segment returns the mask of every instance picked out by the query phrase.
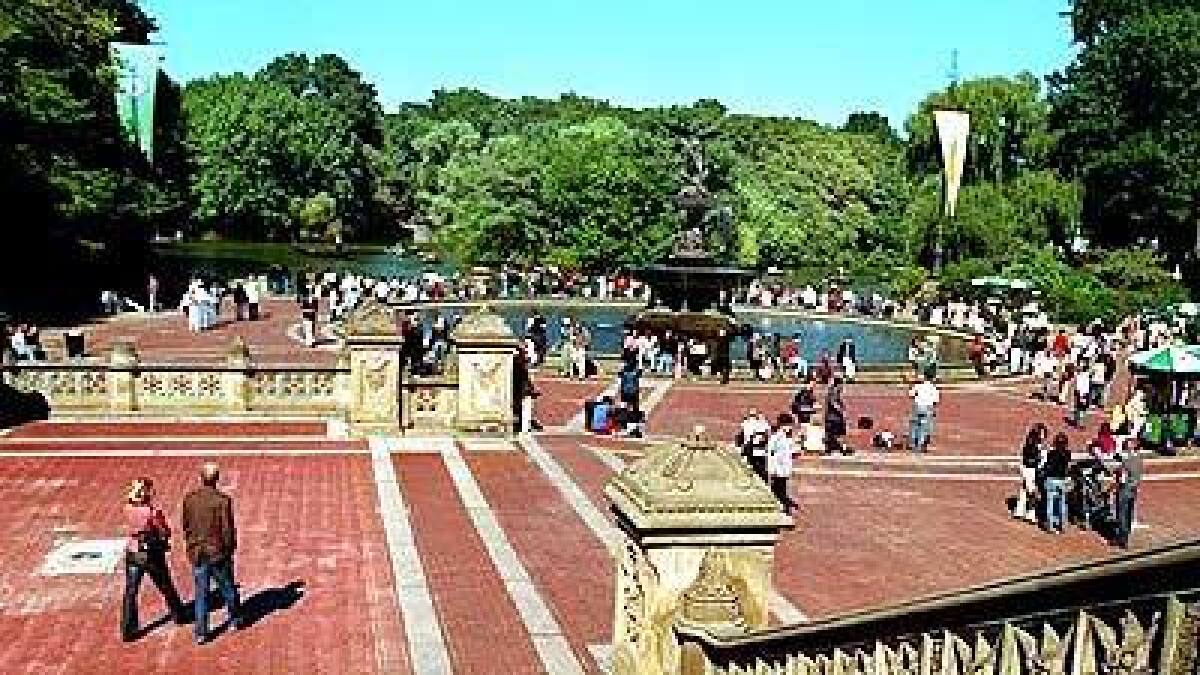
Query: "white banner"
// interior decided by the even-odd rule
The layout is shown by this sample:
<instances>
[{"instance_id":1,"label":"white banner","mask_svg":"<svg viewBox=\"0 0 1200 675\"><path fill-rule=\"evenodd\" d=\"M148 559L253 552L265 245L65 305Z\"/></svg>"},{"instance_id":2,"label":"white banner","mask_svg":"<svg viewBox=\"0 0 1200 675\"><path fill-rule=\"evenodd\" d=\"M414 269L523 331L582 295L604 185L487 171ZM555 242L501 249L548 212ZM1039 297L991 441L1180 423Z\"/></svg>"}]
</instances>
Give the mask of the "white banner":
<instances>
[{"instance_id":1,"label":"white banner","mask_svg":"<svg viewBox=\"0 0 1200 675\"><path fill-rule=\"evenodd\" d=\"M944 211L948 217L954 217L966 157L969 128L969 113L958 111L939 110L934 112L936 124L941 145L945 183L946 187Z\"/></svg>"}]
</instances>

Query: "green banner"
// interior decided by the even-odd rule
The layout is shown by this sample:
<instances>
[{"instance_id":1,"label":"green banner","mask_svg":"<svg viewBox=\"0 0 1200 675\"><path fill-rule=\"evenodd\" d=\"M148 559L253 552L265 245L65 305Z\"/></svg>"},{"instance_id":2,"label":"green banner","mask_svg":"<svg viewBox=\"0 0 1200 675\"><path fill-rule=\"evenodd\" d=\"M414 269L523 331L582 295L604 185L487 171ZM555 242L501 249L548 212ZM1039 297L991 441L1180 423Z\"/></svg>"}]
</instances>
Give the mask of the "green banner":
<instances>
[{"instance_id":1,"label":"green banner","mask_svg":"<svg viewBox=\"0 0 1200 675\"><path fill-rule=\"evenodd\" d=\"M116 97L119 120L128 140L140 148L149 162L153 164L154 122L153 118L157 79L162 55L159 46L116 43L112 47L118 74Z\"/></svg>"}]
</instances>

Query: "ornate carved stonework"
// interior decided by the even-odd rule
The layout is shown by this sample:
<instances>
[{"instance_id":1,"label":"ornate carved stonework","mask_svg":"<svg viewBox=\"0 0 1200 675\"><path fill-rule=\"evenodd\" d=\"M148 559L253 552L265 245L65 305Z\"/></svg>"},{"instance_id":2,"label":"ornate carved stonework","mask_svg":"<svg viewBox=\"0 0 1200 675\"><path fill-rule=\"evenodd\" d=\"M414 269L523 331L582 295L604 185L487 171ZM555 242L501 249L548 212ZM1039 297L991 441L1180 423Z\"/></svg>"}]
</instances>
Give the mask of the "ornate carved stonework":
<instances>
[{"instance_id":1,"label":"ornate carved stonework","mask_svg":"<svg viewBox=\"0 0 1200 675\"><path fill-rule=\"evenodd\" d=\"M681 620L714 628L730 628L744 631L746 624L740 601L731 578L727 553L716 549L709 549L702 560L697 578L682 595L681 610Z\"/></svg>"},{"instance_id":2,"label":"ornate carved stonework","mask_svg":"<svg viewBox=\"0 0 1200 675\"><path fill-rule=\"evenodd\" d=\"M373 299L368 299L350 313L345 322L345 334L348 341L352 341L356 338L384 337L391 338L398 336L398 328L394 311L389 307Z\"/></svg>"},{"instance_id":3,"label":"ornate carved stonework","mask_svg":"<svg viewBox=\"0 0 1200 675\"><path fill-rule=\"evenodd\" d=\"M625 675L677 673L685 658L674 637L678 625L699 626L715 632L738 633L767 626L773 546L779 530L793 522L781 510L772 493L732 449L711 441L700 434L684 442L651 447L644 459L630 466L607 484L606 490L627 536L617 560L618 572L614 624L614 673ZM685 659L694 662L695 653Z\"/></svg>"},{"instance_id":4,"label":"ornate carved stonework","mask_svg":"<svg viewBox=\"0 0 1200 675\"><path fill-rule=\"evenodd\" d=\"M466 431L511 432L513 423L513 355L520 344L503 318L491 311L486 304L464 318L452 333L456 365L451 369L458 381L456 428Z\"/></svg>"},{"instance_id":5,"label":"ornate carved stonework","mask_svg":"<svg viewBox=\"0 0 1200 675\"><path fill-rule=\"evenodd\" d=\"M784 527L792 524L791 518L783 514L775 497L732 447L709 440L702 434L696 434L682 443L659 446L648 451L645 457L624 470L606 486L605 493L638 529L663 529L675 527L743 527L750 525L765 527Z\"/></svg>"}]
</instances>

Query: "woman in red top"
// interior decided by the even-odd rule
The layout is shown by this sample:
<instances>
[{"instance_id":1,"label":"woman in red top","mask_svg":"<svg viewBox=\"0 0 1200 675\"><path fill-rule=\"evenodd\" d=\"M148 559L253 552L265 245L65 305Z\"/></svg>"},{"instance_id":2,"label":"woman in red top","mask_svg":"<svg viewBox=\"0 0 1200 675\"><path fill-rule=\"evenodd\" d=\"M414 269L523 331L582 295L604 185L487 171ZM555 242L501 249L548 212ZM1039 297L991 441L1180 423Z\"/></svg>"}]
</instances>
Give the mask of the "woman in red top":
<instances>
[{"instance_id":1,"label":"woman in red top","mask_svg":"<svg viewBox=\"0 0 1200 675\"><path fill-rule=\"evenodd\" d=\"M186 623L186 613L170 575L166 554L169 549L170 527L161 509L153 503L155 493L152 481L147 478L138 478L131 482L127 495L125 514L127 536L125 562L126 577L121 618L121 634L124 641L132 641L138 637L138 593L143 576L148 575L165 599L173 619L178 624Z\"/></svg>"}]
</instances>

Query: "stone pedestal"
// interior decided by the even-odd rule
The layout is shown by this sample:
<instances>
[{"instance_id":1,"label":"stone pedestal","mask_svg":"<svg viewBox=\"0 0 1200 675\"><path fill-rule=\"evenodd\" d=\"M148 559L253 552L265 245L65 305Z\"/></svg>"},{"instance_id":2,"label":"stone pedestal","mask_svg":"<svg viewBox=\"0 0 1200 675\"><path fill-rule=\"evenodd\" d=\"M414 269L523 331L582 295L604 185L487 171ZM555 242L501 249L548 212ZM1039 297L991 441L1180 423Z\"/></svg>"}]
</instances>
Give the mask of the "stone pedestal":
<instances>
[{"instance_id":1,"label":"stone pedestal","mask_svg":"<svg viewBox=\"0 0 1200 675\"><path fill-rule=\"evenodd\" d=\"M454 331L452 337L457 357L456 365L458 384L456 427L459 431L508 434L512 432L514 423L513 404L513 357L519 341L502 318L485 305L466 316Z\"/></svg>"},{"instance_id":2,"label":"stone pedestal","mask_svg":"<svg viewBox=\"0 0 1200 675\"><path fill-rule=\"evenodd\" d=\"M108 385L109 407L113 412L131 412L138 410L137 397L137 371L139 359L132 341L118 341L113 344L109 358Z\"/></svg>"},{"instance_id":3,"label":"stone pedestal","mask_svg":"<svg viewBox=\"0 0 1200 675\"><path fill-rule=\"evenodd\" d=\"M400 348L402 340L392 309L373 300L368 300L348 316L346 322L346 346L348 350L350 374L347 420L351 434L356 436L377 435L397 435L401 433L400 391L401 385L401 359Z\"/></svg>"},{"instance_id":4,"label":"stone pedestal","mask_svg":"<svg viewBox=\"0 0 1200 675\"><path fill-rule=\"evenodd\" d=\"M680 656L672 631L679 621L717 632L737 633L767 627L773 552L780 530L793 524L765 484L759 480L732 447L710 441L700 431L683 443L652 448L645 458L623 471L605 487L624 535L616 557L617 568L613 646L613 672L617 675L655 675L679 672Z\"/></svg>"}]
</instances>

